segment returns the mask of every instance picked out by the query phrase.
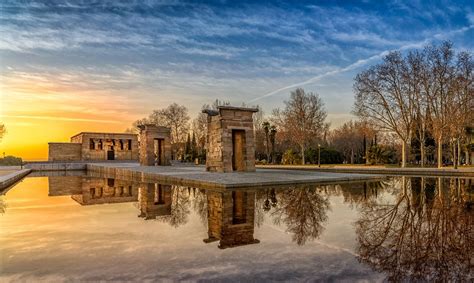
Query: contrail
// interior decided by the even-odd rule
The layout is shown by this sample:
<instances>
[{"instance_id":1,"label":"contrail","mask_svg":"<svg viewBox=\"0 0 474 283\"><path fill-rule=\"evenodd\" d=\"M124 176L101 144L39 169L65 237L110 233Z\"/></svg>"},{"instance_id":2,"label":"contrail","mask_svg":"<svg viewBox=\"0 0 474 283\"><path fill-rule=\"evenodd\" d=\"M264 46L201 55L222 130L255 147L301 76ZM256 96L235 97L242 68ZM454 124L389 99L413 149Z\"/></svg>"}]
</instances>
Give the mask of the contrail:
<instances>
[{"instance_id":1,"label":"contrail","mask_svg":"<svg viewBox=\"0 0 474 283\"><path fill-rule=\"evenodd\" d=\"M345 67L336 69L319 75L311 78L307 80L286 86L273 91L248 101L248 103L252 103L261 99L272 96L282 91L305 85L313 83L318 81L323 78L352 70L365 65L371 61L382 58L390 52L397 50L401 51L414 48L419 48L429 43L432 39L426 39L419 42L407 44L400 47L398 49L386 50L380 53L365 59L361 59ZM433 38L440 39L446 38L450 35L464 32L474 27L474 25L470 25L459 29L444 33L440 33L433 35Z\"/></svg>"}]
</instances>

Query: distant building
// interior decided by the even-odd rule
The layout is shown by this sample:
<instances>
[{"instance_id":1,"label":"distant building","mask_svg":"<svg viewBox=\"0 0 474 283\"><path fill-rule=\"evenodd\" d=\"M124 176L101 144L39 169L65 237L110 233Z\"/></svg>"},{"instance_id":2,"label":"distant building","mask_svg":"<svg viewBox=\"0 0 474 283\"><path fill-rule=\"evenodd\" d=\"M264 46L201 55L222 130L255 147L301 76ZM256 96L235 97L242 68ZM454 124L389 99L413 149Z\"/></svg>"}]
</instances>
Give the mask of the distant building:
<instances>
[{"instance_id":1,"label":"distant building","mask_svg":"<svg viewBox=\"0 0 474 283\"><path fill-rule=\"evenodd\" d=\"M122 133L104 133L82 132L70 138L72 142L50 142L48 158L49 161L89 161L112 160L129 160L138 161L139 152L138 145L138 138L136 134Z\"/></svg>"}]
</instances>

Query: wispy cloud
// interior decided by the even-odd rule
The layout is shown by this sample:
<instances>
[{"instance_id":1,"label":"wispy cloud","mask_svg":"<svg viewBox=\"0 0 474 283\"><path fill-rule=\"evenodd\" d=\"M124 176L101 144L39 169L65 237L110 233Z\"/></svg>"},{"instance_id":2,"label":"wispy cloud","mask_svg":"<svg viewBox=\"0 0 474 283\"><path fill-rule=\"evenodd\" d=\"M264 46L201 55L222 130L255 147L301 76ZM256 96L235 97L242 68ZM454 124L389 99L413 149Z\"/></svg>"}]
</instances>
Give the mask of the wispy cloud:
<instances>
[{"instance_id":1,"label":"wispy cloud","mask_svg":"<svg viewBox=\"0 0 474 283\"><path fill-rule=\"evenodd\" d=\"M65 117L49 116L45 116L23 115L0 115L0 117L7 118L25 119L46 120L60 121L81 122L86 122L105 123L109 123L116 124L121 123L121 121L113 120L97 119L77 118Z\"/></svg>"},{"instance_id":2,"label":"wispy cloud","mask_svg":"<svg viewBox=\"0 0 474 283\"><path fill-rule=\"evenodd\" d=\"M463 42L473 42L466 36L473 13L451 5L445 6L430 4L429 10L425 5L395 1L365 4L346 3L340 6L330 4L309 6L291 3L222 5L179 1L147 1L143 3L115 1L95 2L73 2L60 0L50 4L40 1L2 1L0 17L0 45L2 88L8 90L8 97L22 102L63 99L63 105L78 105L92 111L111 113L129 112L140 115L154 105L158 107L174 100L189 101L193 105L186 105L192 110L214 99L257 102L266 97L303 85L313 89L316 85L323 90L329 110L341 107L350 108L352 96L351 90L352 78L342 78L335 87L331 78L354 70L379 59L389 50L418 47L428 38L443 39L448 32L458 31L454 36L463 37ZM282 100L265 100L265 108L277 107ZM332 95L349 99L335 101ZM445 16L438 17L443 8Z\"/></svg>"},{"instance_id":3,"label":"wispy cloud","mask_svg":"<svg viewBox=\"0 0 474 283\"><path fill-rule=\"evenodd\" d=\"M420 41L412 43L408 43L395 49L385 50L377 54L364 59L360 59L353 63L342 68L338 68L313 77L305 81L299 82L286 86L280 88L253 99L249 100L248 103L253 103L257 101L274 95L283 91L288 90L317 82L324 78L346 72L357 69L358 68L380 59L387 55L390 51L394 51L398 50L401 51L416 48L420 48L432 41L433 39L437 39L442 40L446 39L453 35L465 32L469 30L474 28L474 25L470 25L462 28L446 32L436 33L430 38Z\"/></svg>"}]
</instances>

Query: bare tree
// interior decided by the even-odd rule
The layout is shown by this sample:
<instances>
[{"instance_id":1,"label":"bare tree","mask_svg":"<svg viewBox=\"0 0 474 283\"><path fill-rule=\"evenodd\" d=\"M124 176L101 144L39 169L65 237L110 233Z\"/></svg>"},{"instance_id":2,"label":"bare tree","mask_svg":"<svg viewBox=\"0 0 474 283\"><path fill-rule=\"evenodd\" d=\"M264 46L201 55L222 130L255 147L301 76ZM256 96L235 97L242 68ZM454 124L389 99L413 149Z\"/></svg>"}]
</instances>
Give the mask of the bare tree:
<instances>
[{"instance_id":1,"label":"bare tree","mask_svg":"<svg viewBox=\"0 0 474 283\"><path fill-rule=\"evenodd\" d=\"M427 132L430 125L428 101L426 93L430 92L430 85L425 85L427 75L424 69L424 60L425 56L422 52L416 51L410 51L406 59L407 63L407 72L406 76L408 80L409 90L413 93L414 111L414 126L413 130L416 134L416 138L420 145L420 165L424 167L426 156L425 146L427 138Z\"/></svg>"},{"instance_id":2,"label":"bare tree","mask_svg":"<svg viewBox=\"0 0 474 283\"><path fill-rule=\"evenodd\" d=\"M266 154L267 162L271 161L270 160L270 156L269 139L270 127L271 127L269 122L267 121L266 121L262 123L262 127L265 134L265 140L266 150Z\"/></svg>"},{"instance_id":3,"label":"bare tree","mask_svg":"<svg viewBox=\"0 0 474 283\"><path fill-rule=\"evenodd\" d=\"M150 123L154 124L158 126L165 126L171 128L171 141L175 158L178 153L182 154L184 149L184 144L185 144L187 135L189 131L189 123L190 119L187 108L184 106L173 103L166 108L153 111L148 117L135 121L133 125L135 129L139 125Z\"/></svg>"},{"instance_id":4,"label":"bare tree","mask_svg":"<svg viewBox=\"0 0 474 283\"><path fill-rule=\"evenodd\" d=\"M198 150L198 154L201 155L205 152L206 139L207 135L207 114L200 111L197 115L197 117L193 120L192 125L192 130L196 137L197 144ZM202 109L208 109L211 107L207 104L202 105Z\"/></svg>"},{"instance_id":5,"label":"bare tree","mask_svg":"<svg viewBox=\"0 0 474 283\"><path fill-rule=\"evenodd\" d=\"M424 67L426 68L426 73L430 74L425 85L430 84L431 91L426 93L431 114L431 120L434 135L436 139L437 149L437 158L438 168L441 168L443 164L443 143L452 139L456 143L462 130L459 130L464 126L472 109L471 108L473 97L473 64L471 56L467 53L463 52L459 54L455 63L455 56L451 42L445 42L438 46L429 46L425 48L426 60Z\"/></svg>"},{"instance_id":6,"label":"bare tree","mask_svg":"<svg viewBox=\"0 0 474 283\"><path fill-rule=\"evenodd\" d=\"M365 155L364 148L365 138L364 133L357 122L350 121L343 124L343 125L338 128L332 131L330 141L331 146L332 146L343 154L345 161L349 163L354 164L354 159L356 155Z\"/></svg>"},{"instance_id":7,"label":"bare tree","mask_svg":"<svg viewBox=\"0 0 474 283\"><path fill-rule=\"evenodd\" d=\"M410 80L409 69L406 62L400 52L390 52L383 60L383 62L364 71L356 76L354 85L355 95L355 107L354 111L356 115L372 124L377 125L380 129L396 133L402 142L402 167L406 167L406 157L407 147L411 138L414 120L415 107L414 102L414 92Z\"/></svg>"},{"instance_id":8,"label":"bare tree","mask_svg":"<svg viewBox=\"0 0 474 283\"><path fill-rule=\"evenodd\" d=\"M305 151L307 146L311 141L311 139L317 138L321 139L327 114L324 104L318 94L311 93L307 93L301 88L299 88L291 92L290 100L284 102L286 107L282 110L276 108L273 112L274 117L273 119L274 123L281 129L281 132L285 134L287 139L299 146L302 158L302 164L305 164Z\"/></svg>"},{"instance_id":9,"label":"bare tree","mask_svg":"<svg viewBox=\"0 0 474 283\"><path fill-rule=\"evenodd\" d=\"M462 52L458 54L456 66L456 76L454 90L458 106L456 111L454 112L451 133L452 131L453 145L453 149L454 165L456 169L459 164L460 166L461 146L461 140L467 140L467 134L466 127L474 125L472 124L474 113L474 87L473 89L474 81L473 70L474 64L471 55L465 52Z\"/></svg>"}]
</instances>

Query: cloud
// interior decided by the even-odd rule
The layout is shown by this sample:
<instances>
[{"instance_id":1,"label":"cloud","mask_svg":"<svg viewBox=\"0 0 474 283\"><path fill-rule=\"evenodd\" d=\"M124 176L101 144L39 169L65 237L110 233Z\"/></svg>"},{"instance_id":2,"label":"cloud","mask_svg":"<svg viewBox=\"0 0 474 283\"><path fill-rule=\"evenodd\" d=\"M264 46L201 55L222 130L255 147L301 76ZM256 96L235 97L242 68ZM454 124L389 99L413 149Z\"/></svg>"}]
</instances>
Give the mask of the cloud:
<instances>
[{"instance_id":1,"label":"cloud","mask_svg":"<svg viewBox=\"0 0 474 283\"><path fill-rule=\"evenodd\" d=\"M462 33L474 28L474 25L464 27L451 31L436 33L430 38L420 41L406 44L395 49L389 50L385 50L379 53L364 59L360 59L353 63L344 67L335 69L313 77L307 80L286 86L280 88L255 98L248 101L248 103L252 103L257 101L274 95L282 91L291 89L314 83L328 76L332 76L356 69L376 60L380 59L387 55L391 51L399 50L401 51L415 48L419 48L429 43L432 39L436 39L441 40L446 39L456 34Z\"/></svg>"},{"instance_id":2,"label":"cloud","mask_svg":"<svg viewBox=\"0 0 474 283\"><path fill-rule=\"evenodd\" d=\"M111 123L113 124L122 123L121 121L113 120L99 119L77 118L68 117L46 116L45 116L23 115L0 115L0 117L9 118L29 119L42 120L66 121L75 122L86 122L107 123Z\"/></svg>"}]
</instances>

